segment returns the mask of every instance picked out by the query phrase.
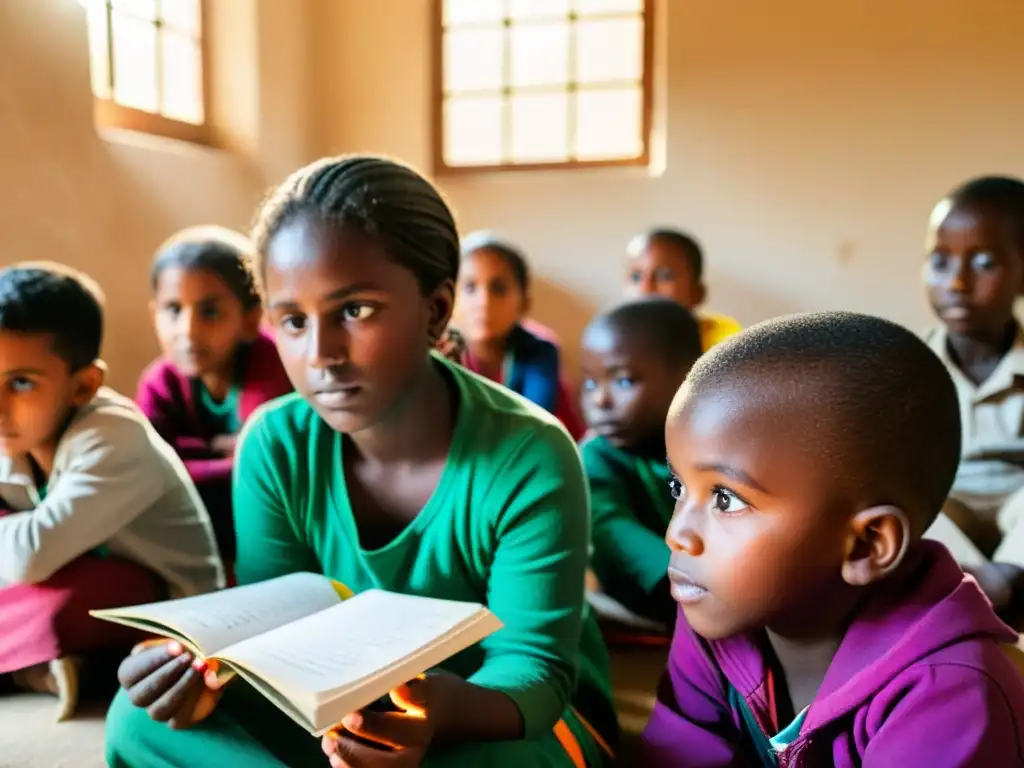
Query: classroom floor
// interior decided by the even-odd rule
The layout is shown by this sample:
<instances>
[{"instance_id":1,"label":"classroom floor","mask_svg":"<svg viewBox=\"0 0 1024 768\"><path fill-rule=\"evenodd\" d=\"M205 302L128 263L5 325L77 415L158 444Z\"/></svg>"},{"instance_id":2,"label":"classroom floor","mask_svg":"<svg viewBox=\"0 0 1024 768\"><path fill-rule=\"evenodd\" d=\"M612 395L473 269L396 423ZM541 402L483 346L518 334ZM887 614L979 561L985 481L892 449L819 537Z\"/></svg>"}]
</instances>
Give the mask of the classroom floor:
<instances>
[{"instance_id":1,"label":"classroom floor","mask_svg":"<svg viewBox=\"0 0 1024 768\"><path fill-rule=\"evenodd\" d=\"M50 696L22 694L0 697L0 765L4 768L103 768L105 764L103 749L103 705L92 705L69 722L59 724L55 722L56 699Z\"/></svg>"},{"instance_id":2,"label":"classroom floor","mask_svg":"<svg viewBox=\"0 0 1024 768\"><path fill-rule=\"evenodd\" d=\"M105 764L103 752L103 703L90 703L69 722L59 724L54 721L56 700L49 696L20 694L13 696L0 696L0 767L5 768L102 768ZM642 729L653 702L654 687L665 660L665 649L613 652L613 674L616 693L616 703L625 734L636 734Z\"/></svg>"}]
</instances>

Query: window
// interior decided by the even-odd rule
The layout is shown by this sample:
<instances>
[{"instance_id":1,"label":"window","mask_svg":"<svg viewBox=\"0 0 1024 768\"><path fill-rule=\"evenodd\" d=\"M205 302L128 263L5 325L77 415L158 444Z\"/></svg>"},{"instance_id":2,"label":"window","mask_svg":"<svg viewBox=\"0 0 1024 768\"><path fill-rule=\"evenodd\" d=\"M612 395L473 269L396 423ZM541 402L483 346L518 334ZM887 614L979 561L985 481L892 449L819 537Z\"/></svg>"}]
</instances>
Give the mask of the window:
<instances>
[{"instance_id":1,"label":"window","mask_svg":"<svg viewBox=\"0 0 1024 768\"><path fill-rule=\"evenodd\" d=\"M441 170L568 167L602 165L647 164L651 123L651 0L438 0L438 38L435 66L435 150Z\"/></svg>"},{"instance_id":2,"label":"window","mask_svg":"<svg viewBox=\"0 0 1024 768\"><path fill-rule=\"evenodd\" d=\"M207 142L202 25L202 0L80 0L87 12L93 93L96 98L96 115L98 124L118 127L203 143Z\"/></svg>"}]
</instances>

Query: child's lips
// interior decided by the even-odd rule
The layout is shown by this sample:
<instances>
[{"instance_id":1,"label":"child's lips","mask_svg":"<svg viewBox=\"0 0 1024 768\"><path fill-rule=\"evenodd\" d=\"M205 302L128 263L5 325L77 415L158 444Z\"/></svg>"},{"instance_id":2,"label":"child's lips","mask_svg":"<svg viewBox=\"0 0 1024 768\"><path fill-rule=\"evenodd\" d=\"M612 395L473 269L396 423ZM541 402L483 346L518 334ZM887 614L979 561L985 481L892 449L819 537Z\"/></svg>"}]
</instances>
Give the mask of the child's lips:
<instances>
[{"instance_id":1,"label":"child's lips","mask_svg":"<svg viewBox=\"0 0 1024 768\"><path fill-rule=\"evenodd\" d=\"M946 305L943 307L941 313L944 318L950 320L960 320L969 318L974 313L974 309L971 305L960 303Z\"/></svg>"},{"instance_id":2,"label":"child's lips","mask_svg":"<svg viewBox=\"0 0 1024 768\"><path fill-rule=\"evenodd\" d=\"M708 595L708 589L698 584L686 574L670 566L668 570L668 577L671 585L670 590L673 597L677 602L684 605L698 602Z\"/></svg>"}]
</instances>

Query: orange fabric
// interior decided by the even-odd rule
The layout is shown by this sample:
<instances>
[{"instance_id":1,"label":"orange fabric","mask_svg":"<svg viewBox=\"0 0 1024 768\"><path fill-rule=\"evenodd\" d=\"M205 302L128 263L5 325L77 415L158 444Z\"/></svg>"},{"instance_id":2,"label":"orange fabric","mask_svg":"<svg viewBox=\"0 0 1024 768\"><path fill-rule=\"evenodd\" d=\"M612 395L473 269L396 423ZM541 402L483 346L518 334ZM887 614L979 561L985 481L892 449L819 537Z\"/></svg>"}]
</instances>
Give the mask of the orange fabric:
<instances>
[{"instance_id":1,"label":"orange fabric","mask_svg":"<svg viewBox=\"0 0 1024 768\"><path fill-rule=\"evenodd\" d=\"M590 723L578 712L573 707L572 711L575 716L588 733L595 741L601 750L607 754L610 758L615 759L615 754L610 746Z\"/></svg>"},{"instance_id":2,"label":"orange fabric","mask_svg":"<svg viewBox=\"0 0 1024 768\"><path fill-rule=\"evenodd\" d=\"M560 719L556 724L553 730L558 741L572 761L575 768L587 768L586 759L578 740L564 720ZM615 760L615 753L608 744L592 725L573 708L572 713L600 748L610 759Z\"/></svg>"},{"instance_id":3,"label":"orange fabric","mask_svg":"<svg viewBox=\"0 0 1024 768\"><path fill-rule=\"evenodd\" d=\"M554 727L554 733L559 742L572 761L575 768L587 768L585 759L581 748L575 736L563 720L559 720Z\"/></svg>"}]
</instances>

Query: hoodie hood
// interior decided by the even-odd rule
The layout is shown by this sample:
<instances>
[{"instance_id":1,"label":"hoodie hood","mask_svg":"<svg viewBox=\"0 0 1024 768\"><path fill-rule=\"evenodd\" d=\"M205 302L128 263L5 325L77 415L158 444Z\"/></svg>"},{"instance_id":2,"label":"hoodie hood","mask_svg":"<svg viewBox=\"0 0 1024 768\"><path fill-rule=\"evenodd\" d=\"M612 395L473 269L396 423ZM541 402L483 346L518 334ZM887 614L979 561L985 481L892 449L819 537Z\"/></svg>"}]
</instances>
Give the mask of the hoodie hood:
<instances>
[{"instance_id":1,"label":"hoodie hood","mask_svg":"<svg viewBox=\"0 0 1024 768\"><path fill-rule=\"evenodd\" d=\"M988 638L998 643L1015 643L1018 634L996 617L989 601L973 579L965 575L946 548L936 542L920 540L911 547L898 571L877 585L863 603L841 643L800 731L808 733L859 708L908 668L947 647L969 639ZM747 701L754 715L766 730L770 721L766 686L767 668L758 635L744 635L708 643L714 659L727 679Z\"/></svg>"}]
</instances>

